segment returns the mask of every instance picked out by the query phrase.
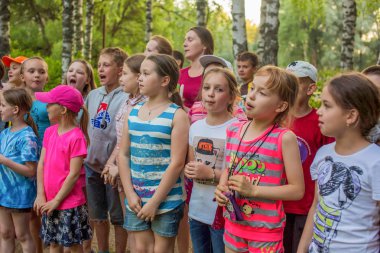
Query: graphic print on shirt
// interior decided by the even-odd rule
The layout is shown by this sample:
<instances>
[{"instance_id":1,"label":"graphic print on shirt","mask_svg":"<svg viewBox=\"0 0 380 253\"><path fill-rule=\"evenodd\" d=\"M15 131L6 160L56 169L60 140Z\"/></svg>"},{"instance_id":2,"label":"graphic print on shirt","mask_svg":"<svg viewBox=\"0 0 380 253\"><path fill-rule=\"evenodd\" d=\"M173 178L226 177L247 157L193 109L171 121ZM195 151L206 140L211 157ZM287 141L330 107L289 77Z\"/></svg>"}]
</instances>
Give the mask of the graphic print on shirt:
<instances>
[{"instance_id":1,"label":"graphic print on shirt","mask_svg":"<svg viewBox=\"0 0 380 253\"><path fill-rule=\"evenodd\" d=\"M108 104L104 102L101 102L98 109L97 108L97 112L95 116L91 121L92 126L96 128L106 129L109 124L110 124L111 120L110 114L107 112Z\"/></svg>"},{"instance_id":2,"label":"graphic print on shirt","mask_svg":"<svg viewBox=\"0 0 380 253\"><path fill-rule=\"evenodd\" d=\"M361 191L361 182L359 176L363 174L363 170L357 166L348 166L341 162L334 162L332 157L328 156L318 164L318 179L317 181L319 190L320 200L318 204L314 221L314 225L313 242L310 247L309 252L328 253L330 252L329 247L332 239L337 236L337 228L345 209L346 209L350 206Z\"/></svg>"},{"instance_id":3,"label":"graphic print on shirt","mask_svg":"<svg viewBox=\"0 0 380 253\"><path fill-rule=\"evenodd\" d=\"M194 136L193 142L195 161L200 162L214 169L221 169L223 165L224 150L225 140L220 139L216 138L206 138L198 136ZM202 184L211 184L212 180L206 179L196 179L195 182Z\"/></svg>"},{"instance_id":4,"label":"graphic print on shirt","mask_svg":"<svg viewBox=\"0 0 380 253\"><path fill-rule=\"evenodd\" d=\"M301 161L303 164L306 160L311 154L311 150L310 146L307 141L303 138L298 136L296 136L297 140L297 142L300 152Z\"/></svg>"}]
</instances>

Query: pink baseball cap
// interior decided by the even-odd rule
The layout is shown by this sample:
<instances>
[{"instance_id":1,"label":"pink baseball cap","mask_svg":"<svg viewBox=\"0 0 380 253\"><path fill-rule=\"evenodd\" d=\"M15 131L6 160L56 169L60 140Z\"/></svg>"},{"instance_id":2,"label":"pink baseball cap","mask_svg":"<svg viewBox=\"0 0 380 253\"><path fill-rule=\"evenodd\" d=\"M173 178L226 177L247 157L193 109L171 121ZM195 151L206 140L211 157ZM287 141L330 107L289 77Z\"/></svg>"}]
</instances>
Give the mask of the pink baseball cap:
<instances>
[{"instance_id":1,"label":"pink baseball cap","mask_svg":"<svg viewBox=\"0 0 380 253\"><path fill-rule=\"evenodd\" d=\"M35 95L36 99L42 102L51 104L54 103L64 106L70 110L76 113L78 113L82 107L84 103L83 97L82 96L80 92L75 88L67 85L62 85L62 84L57 86L48 92L36 92Z\"/></svg>"}]
</instances>

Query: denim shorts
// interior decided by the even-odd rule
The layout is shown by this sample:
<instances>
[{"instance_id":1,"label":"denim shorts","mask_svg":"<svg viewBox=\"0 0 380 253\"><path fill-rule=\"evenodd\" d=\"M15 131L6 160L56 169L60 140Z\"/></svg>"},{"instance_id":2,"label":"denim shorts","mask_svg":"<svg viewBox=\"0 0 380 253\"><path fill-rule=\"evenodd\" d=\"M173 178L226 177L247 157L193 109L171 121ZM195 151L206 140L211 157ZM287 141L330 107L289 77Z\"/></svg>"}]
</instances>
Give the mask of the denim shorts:
<instances>
[{"instance_id":1,"label":"denim shorts","mask_svg":"<svg viewBox=\"0 0 380 253\"><path fill-rule=\"evenodd\" d=\"M86 170L86 184L87 204L88 206L90 219L96 221L103 221L108 220L108 212L110 217L111 222L113 225L122 226L124 222L123 218L123 214L122 207L120 202L118 189L113 187L109 184L104 184L104 180L101 176L101 174L96 172L89 168L90 167L85 166Z\"/></svg>"},{"instance_id":2,"label":"denim shorts","mask_svg":"<svg viewBox=\"0 0 380 253\"><path fill-rule=\"evenodd\" d=\"M173 237L177 236L180 220L182 219L184 210L184 203L183 203L171 211L156 216L152 222L147 222L138 218L136 213L126 208L125 222L123 227L128 231L134 231L134 232L147 230L151 229L154 233L159 235L163 237Z\"/></svg>"}]
</instances>

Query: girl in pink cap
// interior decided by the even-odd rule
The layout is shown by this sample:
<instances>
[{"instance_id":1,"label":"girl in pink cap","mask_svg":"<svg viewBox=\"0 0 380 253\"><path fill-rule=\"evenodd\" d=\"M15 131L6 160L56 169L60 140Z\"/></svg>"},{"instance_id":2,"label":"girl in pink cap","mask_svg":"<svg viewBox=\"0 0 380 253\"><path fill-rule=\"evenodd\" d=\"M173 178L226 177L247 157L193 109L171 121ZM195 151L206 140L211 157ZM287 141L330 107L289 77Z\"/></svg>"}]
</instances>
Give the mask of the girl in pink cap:
<instances>
[{"instance_id":1,"label":"girl in pink cap","mask_svg":"<svg viewBox=\"0 0 380 253\"><path fill-rule=\"evenodd\" d=\"M35 96L37 100L48 104L47 108L49 119L53 125L46 129L43 141L41 155L37 170L37 196L34 205L34 209L38 214L42 215L42 222L41 237L45 245L50 245L50 252L55 252L62 251L64 246L70 248L72 252L82 252L82 241L89 240L92 236L92 232L89 221L85 195L82 189L85 183L83 161L87 154L87 145L89 141L87 133L88 113L85 107L81 93L76 89L70 86L64 85L60 85L48 92L36 92ZM80 126L77 125L76 117L82 108L83 112L80 122Z\"/></svg>"}]
</instances>

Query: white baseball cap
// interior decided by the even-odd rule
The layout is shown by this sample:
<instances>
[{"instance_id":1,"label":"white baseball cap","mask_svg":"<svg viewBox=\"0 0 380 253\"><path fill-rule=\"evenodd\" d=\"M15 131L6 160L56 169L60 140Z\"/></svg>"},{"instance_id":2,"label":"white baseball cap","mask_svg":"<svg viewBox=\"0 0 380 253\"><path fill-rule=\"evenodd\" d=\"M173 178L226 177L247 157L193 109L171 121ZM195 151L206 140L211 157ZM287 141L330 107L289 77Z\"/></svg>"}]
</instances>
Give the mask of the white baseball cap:
<instances>
[{"instance_id":1,"label":"white baseball cap","mask_svg":"<svg viewBox=\"0 0 380 253\"><path fill-rule=\"evenodd\" d=\"M220 64L224 67L229 68L227 69L233 70L232 64L228 61L221 57L220 57L213 55L204 55L202 56L201 56L199 60L200 60L201 65L205 68L210 64L217 63L215 64Z\"/></svg>"},{"instance_id":2,"label":"white baseball cap","mask_svg":"<svg viewBox=\"0 0 380 253\"><path fill-rule=\"evenodd\" d=\"M317 81L317 69L311 64L305 61L295 61L291 63L286 67L286 70L291 72L298 77L308 77L315 82Z\"/></svg>"}]
</instances>

